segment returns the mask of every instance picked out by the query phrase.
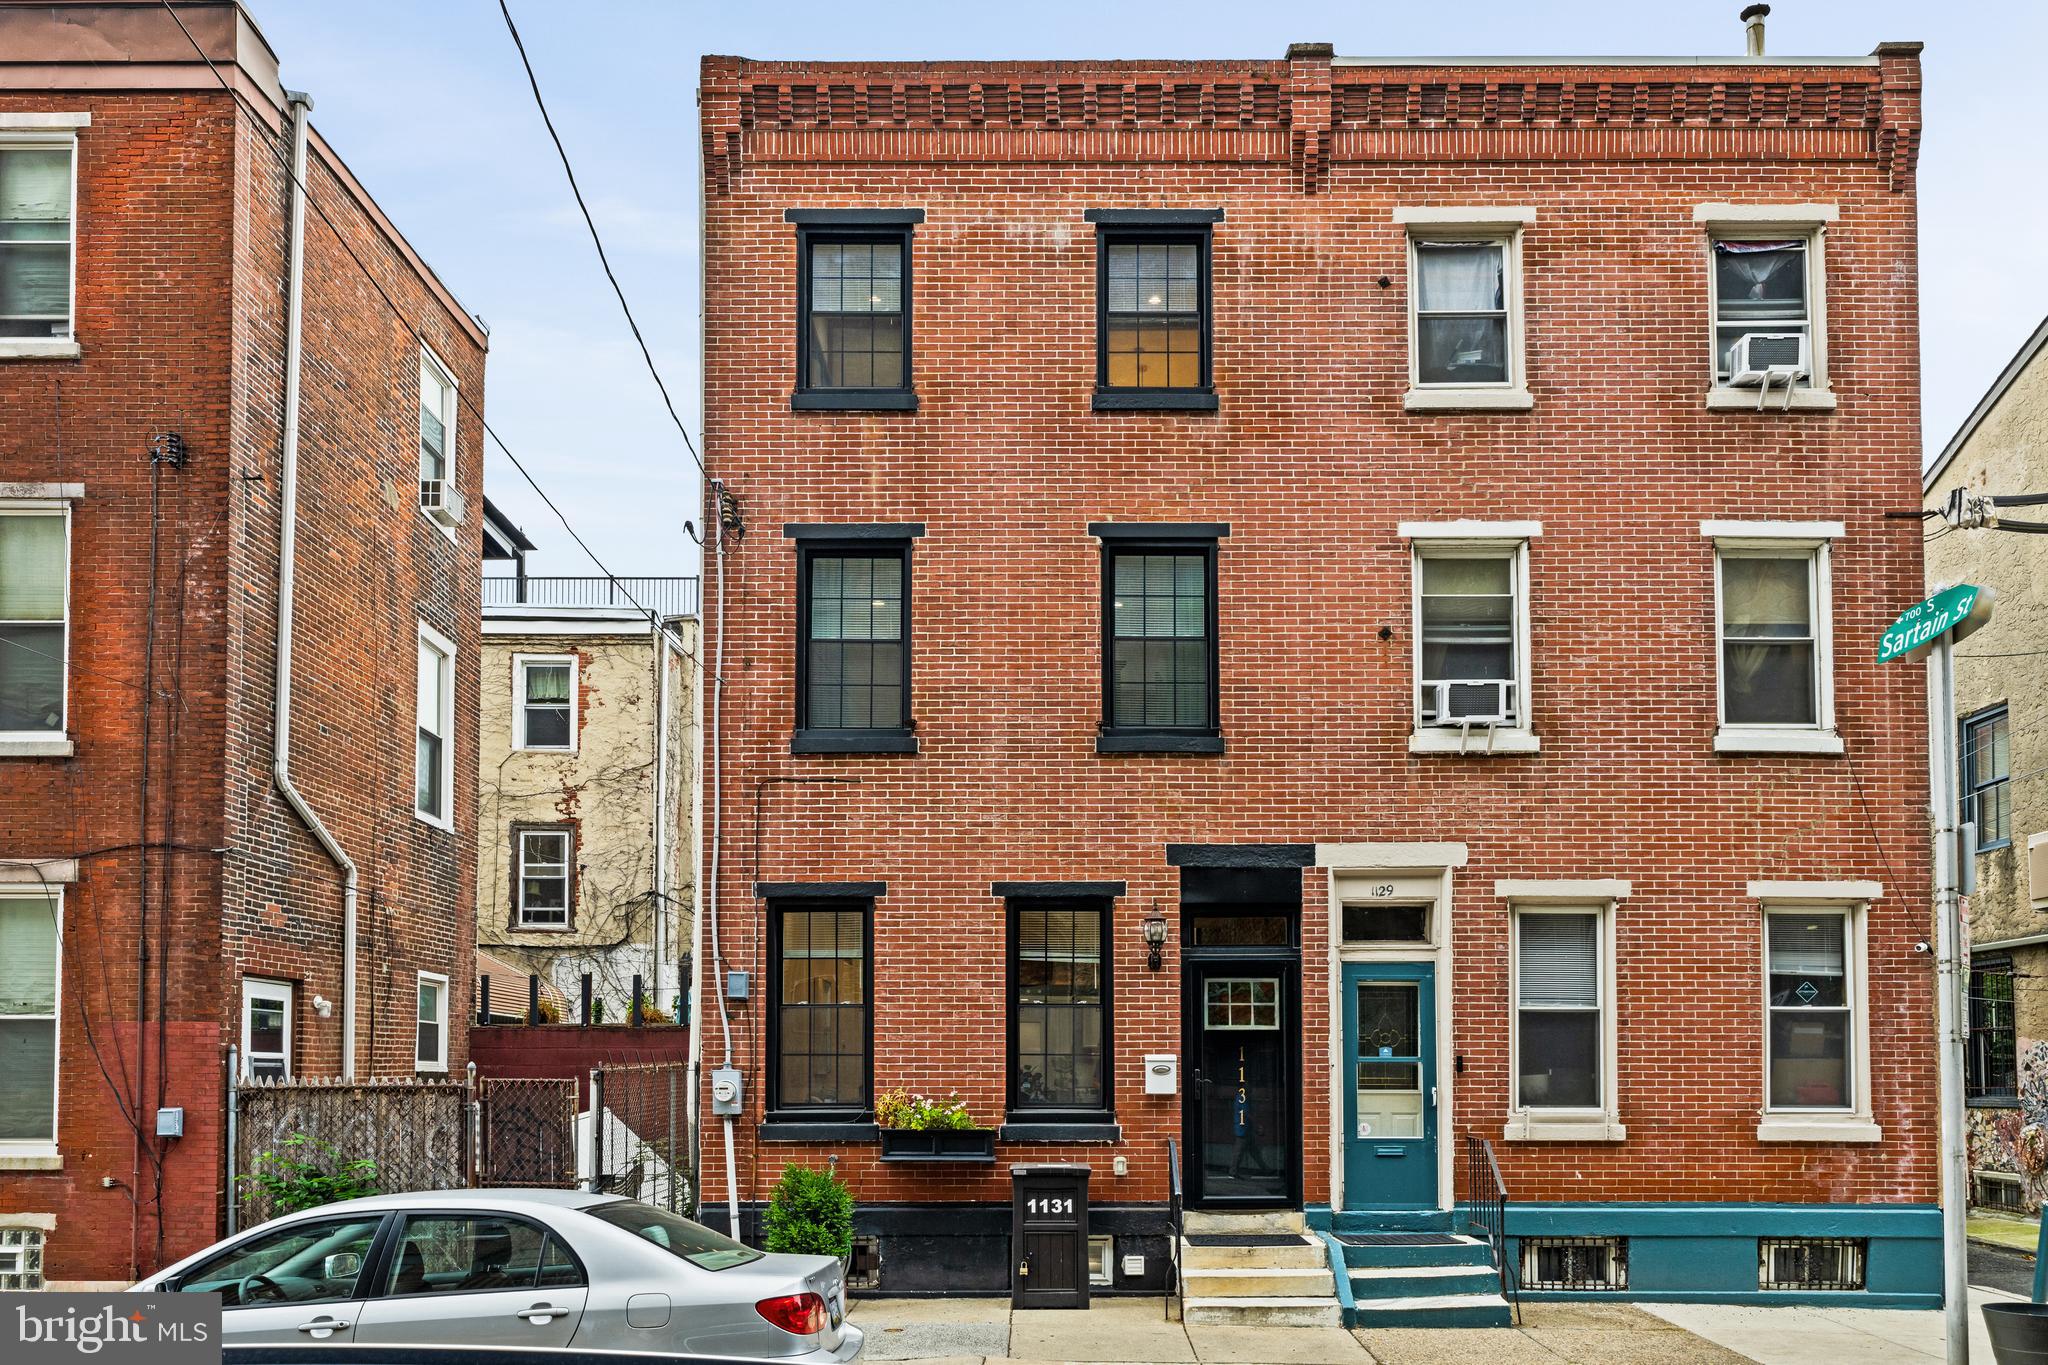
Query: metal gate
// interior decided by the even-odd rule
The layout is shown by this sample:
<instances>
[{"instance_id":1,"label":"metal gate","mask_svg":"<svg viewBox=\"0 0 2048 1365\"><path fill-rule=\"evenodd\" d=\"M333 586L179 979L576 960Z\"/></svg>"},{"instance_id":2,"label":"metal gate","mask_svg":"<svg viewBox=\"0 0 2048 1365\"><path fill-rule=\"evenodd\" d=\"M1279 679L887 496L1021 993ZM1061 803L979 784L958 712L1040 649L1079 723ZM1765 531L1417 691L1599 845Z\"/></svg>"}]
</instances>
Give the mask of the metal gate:
<instances>
[{"instance_id":1,"label":"metal gate","mask_svg":"<svg viewBox=\"0 0 2048 1365\"><path fill-rule=\"evenodd\" d=\"M577 1083L572 1079L536 1078L485 1078L478 1083L477 1098L480 1137L475 1184L487 1187L515 1186L569 1188L577 1184L576 1155Z\"/></svg>"},{"instance_id":2,"label":"metal gate","mask_svg":"<svg viewBox=\"0 0 2048 1365\"><path fill-rule=\"evenodd\" d=\"M592 1189L621 1194L679 1213L688 1213L693 1208L688 1149L689 1129L687 1063L659 1063L628 1065L602 1065L592 1072Z\"/></svg>"}]
</instances>

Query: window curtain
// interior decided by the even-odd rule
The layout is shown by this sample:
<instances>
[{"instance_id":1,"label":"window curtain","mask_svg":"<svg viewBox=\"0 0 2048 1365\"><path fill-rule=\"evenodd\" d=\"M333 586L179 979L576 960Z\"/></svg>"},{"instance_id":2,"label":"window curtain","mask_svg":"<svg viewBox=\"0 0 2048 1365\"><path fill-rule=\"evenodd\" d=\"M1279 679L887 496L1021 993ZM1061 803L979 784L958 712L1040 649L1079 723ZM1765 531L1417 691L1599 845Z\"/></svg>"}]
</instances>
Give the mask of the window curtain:
<instances>
[{"instance_id":1,"label":"window curtain","mask_svg":"<svg viewBox=\"0 0 2048 1365\"><path fill-rule=\"evenodd\" d=\"M1448 242L1417 244L1418 283L1417 304L1420 311L1490 312L1504 309L1504 250L1498 242Z\"/></svg>"},{"instance_id":2,"label":"window curtain","mask_svg":"<svg viewBox=\"0 0 2048 1365\"><path fill-rule=\"evenodd\" d=\"M567 703L569 697L569 668L562 665L528 666L525 676L528 702L538 705Z\"/></svg>"},{"instance_id":3,"label":"window curtain","mask_svg":"<svg viewBox=\"0 0 2048 1365\"><path fill-rule=\"evenodd\" d=\"M63 620L66 582L65 519L61 515L0 515L0 621L56 621Z\"/></svg>"},{"instance_id":4,"label":"window curtain","mask_svg":"<svg viewBox=\"0 0 2048 1365\"><path fill-rule=\"evenodd\" d=\"M1530 914L1519 917L1520 938L1518 972L1520 1006L1595 1009L1599 1004L1597 916L1589 914Z\"/></svg>"},{"instance_id":5,"label":"window curtain","mask_svg":"<svg viewBox=\"0 0 2048 1365\"><path fill-rule=\"evenodd\" d=\"M3 235L14 240L63 240L70 215L71 177L71 153L66 147L12 149L0 153L0 222L32 225L23 230L9 231Z\"/></svg>"},{"instance_id":6,"label":"window curtain","mask_svg":"<svg viewBox=\"0 0 2048 1365\"><path fill-rule=\"evenodd\" d=\"M59 942L53 897L41 895L0 898L0 1016L52 1014L55 1009Z\"/></svg>"}]
</instances>

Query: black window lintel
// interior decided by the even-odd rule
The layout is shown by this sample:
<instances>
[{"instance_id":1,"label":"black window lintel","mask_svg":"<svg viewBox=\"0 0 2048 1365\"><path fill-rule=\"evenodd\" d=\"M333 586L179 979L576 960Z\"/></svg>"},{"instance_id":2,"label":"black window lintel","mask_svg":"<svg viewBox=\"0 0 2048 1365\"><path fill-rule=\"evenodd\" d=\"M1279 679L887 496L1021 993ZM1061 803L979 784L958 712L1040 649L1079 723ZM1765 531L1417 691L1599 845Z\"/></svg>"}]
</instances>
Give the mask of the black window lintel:
<instances>
[{"instance_id":1,"label":"black window lintel","mask_svg":"<svg viewBox=\"0 0 2048 1365\"><path fill-rule=\"evenodd\" d=\"M1088 535L1107 541L1131 541L1152 542L1175 541L1215 541L1229 536L1231 529L1229 523L1137 523L1093 522L1088 525Z\"/></svg>"},{"instance_id":2,"label":"black window lintel","mask_svg":"<svg viewBox=\"0 0 2048 1365\"><path fill-rule=\"evenodd\" d=\"M855 541L899 541L920 538L925 535L925 525L920 523L823 524L813 523L786 523L783 528L784 537L796 540L848 542Z\"/></svg>"},{"instance_id":3,"label":"black window lintel","mask_svg":"<svg viewBox=\"0 0 2048 1365\"><path fill-rule=\"evenodd\" d=\"M887 883L880 881L859 882L756 882L755 893L758 898L770 900L872 899L887 895Z\"/></svg>"},{"instance_id":4,"label":"black window lintel","mask_svg":"<svg viewBox=\"0 0 2048 1365\"><path fill-rule=\"evenodd\" d=\"M1106 228L1160 227L1197 228L1224 221L1225 209L1215 208L1139 209L1089 209L1084 212L1084 221Z\"/></svg>"},{"instance_id":5,"label":"black window lintel","mask_svg":"<svg viewBox=\"0 0 2048 1365\"><path fill-rule=\"evenodd\" d=\"M1296 868L1314 866L1315 846L1311 844L1227 844L1171 843L1164 846L1167 865L1182 867L1258 868Z\"/></svg>"},{"instance_id":6,"label":"black window lintel","mask_svg":"<svg viewBox=\"0 0 2048 1365\"><path fill-rule=\"evenodd\" d=\"M925 222L925 211L921 208L790 208L785 210L784 220L793 224L816 227L911 227Z\"/></svg>"},{"instance_id":7,"label":"black window lintel","mask_svg":"<svg viewBox=\"0 0 2048 1365\"><path fill-rule=\"evenodd\" d=\"M1128 891L1124 881L997 881L990 884L990 896L1007 899L1034 898L1122 898Z\"/></svg>"}]
</instances>

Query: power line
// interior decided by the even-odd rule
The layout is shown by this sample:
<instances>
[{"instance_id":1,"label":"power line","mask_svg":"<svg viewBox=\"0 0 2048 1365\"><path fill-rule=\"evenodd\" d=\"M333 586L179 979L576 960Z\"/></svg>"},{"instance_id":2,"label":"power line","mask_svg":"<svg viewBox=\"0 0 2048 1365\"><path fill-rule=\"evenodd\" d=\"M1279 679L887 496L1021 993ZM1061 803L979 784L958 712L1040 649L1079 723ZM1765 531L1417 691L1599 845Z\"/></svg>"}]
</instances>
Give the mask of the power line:
<instances>
[{"instance_id":1,"label":"power line","mask_svg":"<svg viewBox=\"0 0 2048 1365\"><path fill-rule=\"evenodd\" d=\"M223 90L248 112L255 125L269 140L270 148L306 203L329 231L392 314L418 345L427 346L425 338L355 251L341 231L291 169L289 157L270 130L266 119L249 101L246 95L228 83L168 0L160 1ZM577 546L634 607L649 616L680 653L702 668L702 661L679 637L671 632L658 613L638 600L617 575L613 574L570 523L563 512L488 422L482 411L458 385L455 391L458 403L469 410L484 431L558 520Z\"/></svg>"},{"instance_id":2,"label":"power line","mask_svg":"<svg viewBox=\"0 0 2048 1365\"><path fill-rule=\"evenodd\" d=\"M648 369L660 392L669 414L702 476L708 481L710 476L677 410L611 264L593 218L578 184L570 158L549 114L533 67L505 0L499 0L501 13L524 68L538 109L561 162L574 197L595 247L602 267L624 313Z\"/></svg>"}]
</instances>

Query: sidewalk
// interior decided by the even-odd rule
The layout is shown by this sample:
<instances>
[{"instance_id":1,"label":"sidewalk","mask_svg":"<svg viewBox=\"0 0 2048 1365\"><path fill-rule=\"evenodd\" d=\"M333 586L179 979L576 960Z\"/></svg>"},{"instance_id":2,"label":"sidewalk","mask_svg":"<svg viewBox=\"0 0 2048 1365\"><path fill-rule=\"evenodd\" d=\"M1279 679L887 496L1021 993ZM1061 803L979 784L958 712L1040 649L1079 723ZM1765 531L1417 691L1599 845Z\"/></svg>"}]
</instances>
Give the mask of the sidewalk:
<instances>
[{"instance_id":1,"label":"sidewalk","mask_svg":"<svg viewBox=\"0 0 2048 1365\"><path fill-rule=\"evenodd\" d=\"M863 1359L939 1365L1001 1365L1005 1362L1081 1362L1128 1365L1533 1365L1920 1365L1942 1359L1942 1314L1931 1312L1841 1308L1759 1308L1707 1305L1527 1303L1518 1328L1361 1330L1208 1326L1166 1321L1159 1299L1098 1299L1090 1310L1011 1312L1007 1300L958 1298L941 1300L856 1300L851 1317L868 1335ZM2010 1295L1972 1288L1972 1360L1992 1360L1977 1306Z\"/></svg>"}]
</instances>

